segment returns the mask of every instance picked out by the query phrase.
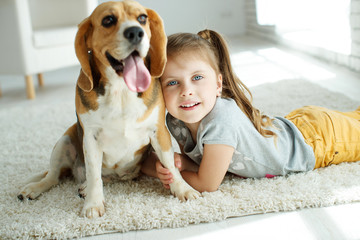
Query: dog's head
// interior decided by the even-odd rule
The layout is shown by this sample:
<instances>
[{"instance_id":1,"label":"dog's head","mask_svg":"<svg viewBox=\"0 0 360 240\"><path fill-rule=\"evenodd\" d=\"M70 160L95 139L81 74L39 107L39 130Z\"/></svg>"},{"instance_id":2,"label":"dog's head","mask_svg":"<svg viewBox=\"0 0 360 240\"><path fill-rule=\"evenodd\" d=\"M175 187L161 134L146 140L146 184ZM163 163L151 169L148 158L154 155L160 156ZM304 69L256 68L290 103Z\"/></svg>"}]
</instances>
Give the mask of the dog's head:
<instances>
[{"instance_id":1,"label":"dog's head","mask_svg":"<svg viewBox=\"0 0 360 240\"><path fill-rule=\"evenodd\" d=\"M150 9L145 8L137 2L129 0L121 2L107 2L99 5L90 16L81 22L75 40L75 50L85 77L79 78L78 84L81 89L89 93L93 88L93 78L90 63L91 56L93 56L100 65L107 67L111 67L118 75L123 77L129 89L138 92L142 92L146 90L149 85L151 80L151 76L158 77L163 73L166 61L166 46L167 40L162 21L156 12ZM147 69L144 65L144 58L149 59Z\"/></svg>"}]
</instances>

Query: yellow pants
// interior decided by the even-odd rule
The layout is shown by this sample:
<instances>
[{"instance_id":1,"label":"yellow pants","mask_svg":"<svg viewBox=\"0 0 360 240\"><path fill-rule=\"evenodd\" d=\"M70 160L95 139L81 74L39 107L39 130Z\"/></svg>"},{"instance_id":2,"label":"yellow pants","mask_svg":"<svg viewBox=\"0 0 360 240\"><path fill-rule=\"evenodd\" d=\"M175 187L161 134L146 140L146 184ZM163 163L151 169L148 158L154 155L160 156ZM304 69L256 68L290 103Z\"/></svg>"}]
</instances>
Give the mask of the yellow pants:
<instances>
[{"instance_id":1,"label":"yellow pants","mask_svg":"<svg viewBox=\"0 0 360 240\"><path fill-rule=\"evenodd\" d=\"M315 168L318 168L328 166L332 164L338 164L342 162L352 162L360 160L360 106L356 111L350 112L343 112L335 111L320 107L312 106L306 106L292 112L285 117L286 118L294 123L303 135L306 143L312 147L314 151L316 161Z\"/></svg>"}]
</instances>

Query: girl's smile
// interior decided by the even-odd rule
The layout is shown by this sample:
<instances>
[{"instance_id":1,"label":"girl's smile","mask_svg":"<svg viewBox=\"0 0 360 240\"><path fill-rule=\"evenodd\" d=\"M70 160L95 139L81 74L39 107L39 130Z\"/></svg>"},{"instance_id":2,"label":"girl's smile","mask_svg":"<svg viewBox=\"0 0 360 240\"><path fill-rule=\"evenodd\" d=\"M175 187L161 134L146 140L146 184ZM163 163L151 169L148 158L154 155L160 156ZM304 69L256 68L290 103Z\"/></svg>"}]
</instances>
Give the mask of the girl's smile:
<instances>
[{"instance_id":1,"label":"girl's smile","mask_svg":"<svg viewBox=\"0 0 360 240\"><path fill-rule=\"evenodd\" d=\"M202 103L198 102L192 102L188 103L184 103L180 105L180 108L186 111L189 111L194 109L200 105Z\"/></svg>"}]
</instances>

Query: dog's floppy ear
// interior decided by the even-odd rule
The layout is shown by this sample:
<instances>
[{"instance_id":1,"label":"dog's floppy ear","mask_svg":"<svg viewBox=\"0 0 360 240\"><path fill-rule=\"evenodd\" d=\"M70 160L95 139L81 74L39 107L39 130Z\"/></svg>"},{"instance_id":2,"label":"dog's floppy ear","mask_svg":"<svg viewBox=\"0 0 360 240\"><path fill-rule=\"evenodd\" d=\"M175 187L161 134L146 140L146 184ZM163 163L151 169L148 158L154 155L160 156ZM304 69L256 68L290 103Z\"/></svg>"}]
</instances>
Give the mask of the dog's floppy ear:
<instances>
[{"instance_id":1,"label":"dog's floppy ear","mask_svg":"<svg viewBox=\"0 0 360 240\"><path fill-rule=\"evenodd\" d=\"M159 15L155 11L151 9L147 9L148 18L149 18L151 34L149 54L150 56L150 72L153 77L160 77L164 70L167 58L166 57L166 50L167 38L164 29L163 22Z\"/></svg>"},{"instance_id":2,"label":"dog's floppy ear","mask_svg":"<svg viewBox=\"0 0 360 240\"><path fill-rule=\"evenodd\" d=\"M91 29L91 22L89 18L86 18L79 24L78 29L75 40L75 51L78 59L81 65L81 69L84 75L80 74L80 76L77 83L80 88L84 91L86 92L90 92L93 88L93 78L90 65L87 42L87 38Z\"/></svg>"}]
</instances>

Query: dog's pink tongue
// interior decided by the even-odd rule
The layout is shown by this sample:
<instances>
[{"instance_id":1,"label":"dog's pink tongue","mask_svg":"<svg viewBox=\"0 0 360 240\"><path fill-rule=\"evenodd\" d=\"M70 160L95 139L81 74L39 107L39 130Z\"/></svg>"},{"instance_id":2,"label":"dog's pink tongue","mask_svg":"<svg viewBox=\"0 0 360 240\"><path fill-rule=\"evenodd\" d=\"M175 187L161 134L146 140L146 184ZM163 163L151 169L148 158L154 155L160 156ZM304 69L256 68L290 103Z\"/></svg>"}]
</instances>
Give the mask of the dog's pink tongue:
<instances>
[{"instance_id":1,"label":"dog's pink tongue","mask_svg":"<svg viewBox=\"0 0 360 240\"><path fill-rule=\"evenodd\" d=\"M138 92L143 92L149 87L151 80L151 76L148 70L145 66L143 61L141 57L137 55L132 54L124 60L125 64L123 74L124 80L126 84L131 91Z\"/></svg>"}]
</instances>

